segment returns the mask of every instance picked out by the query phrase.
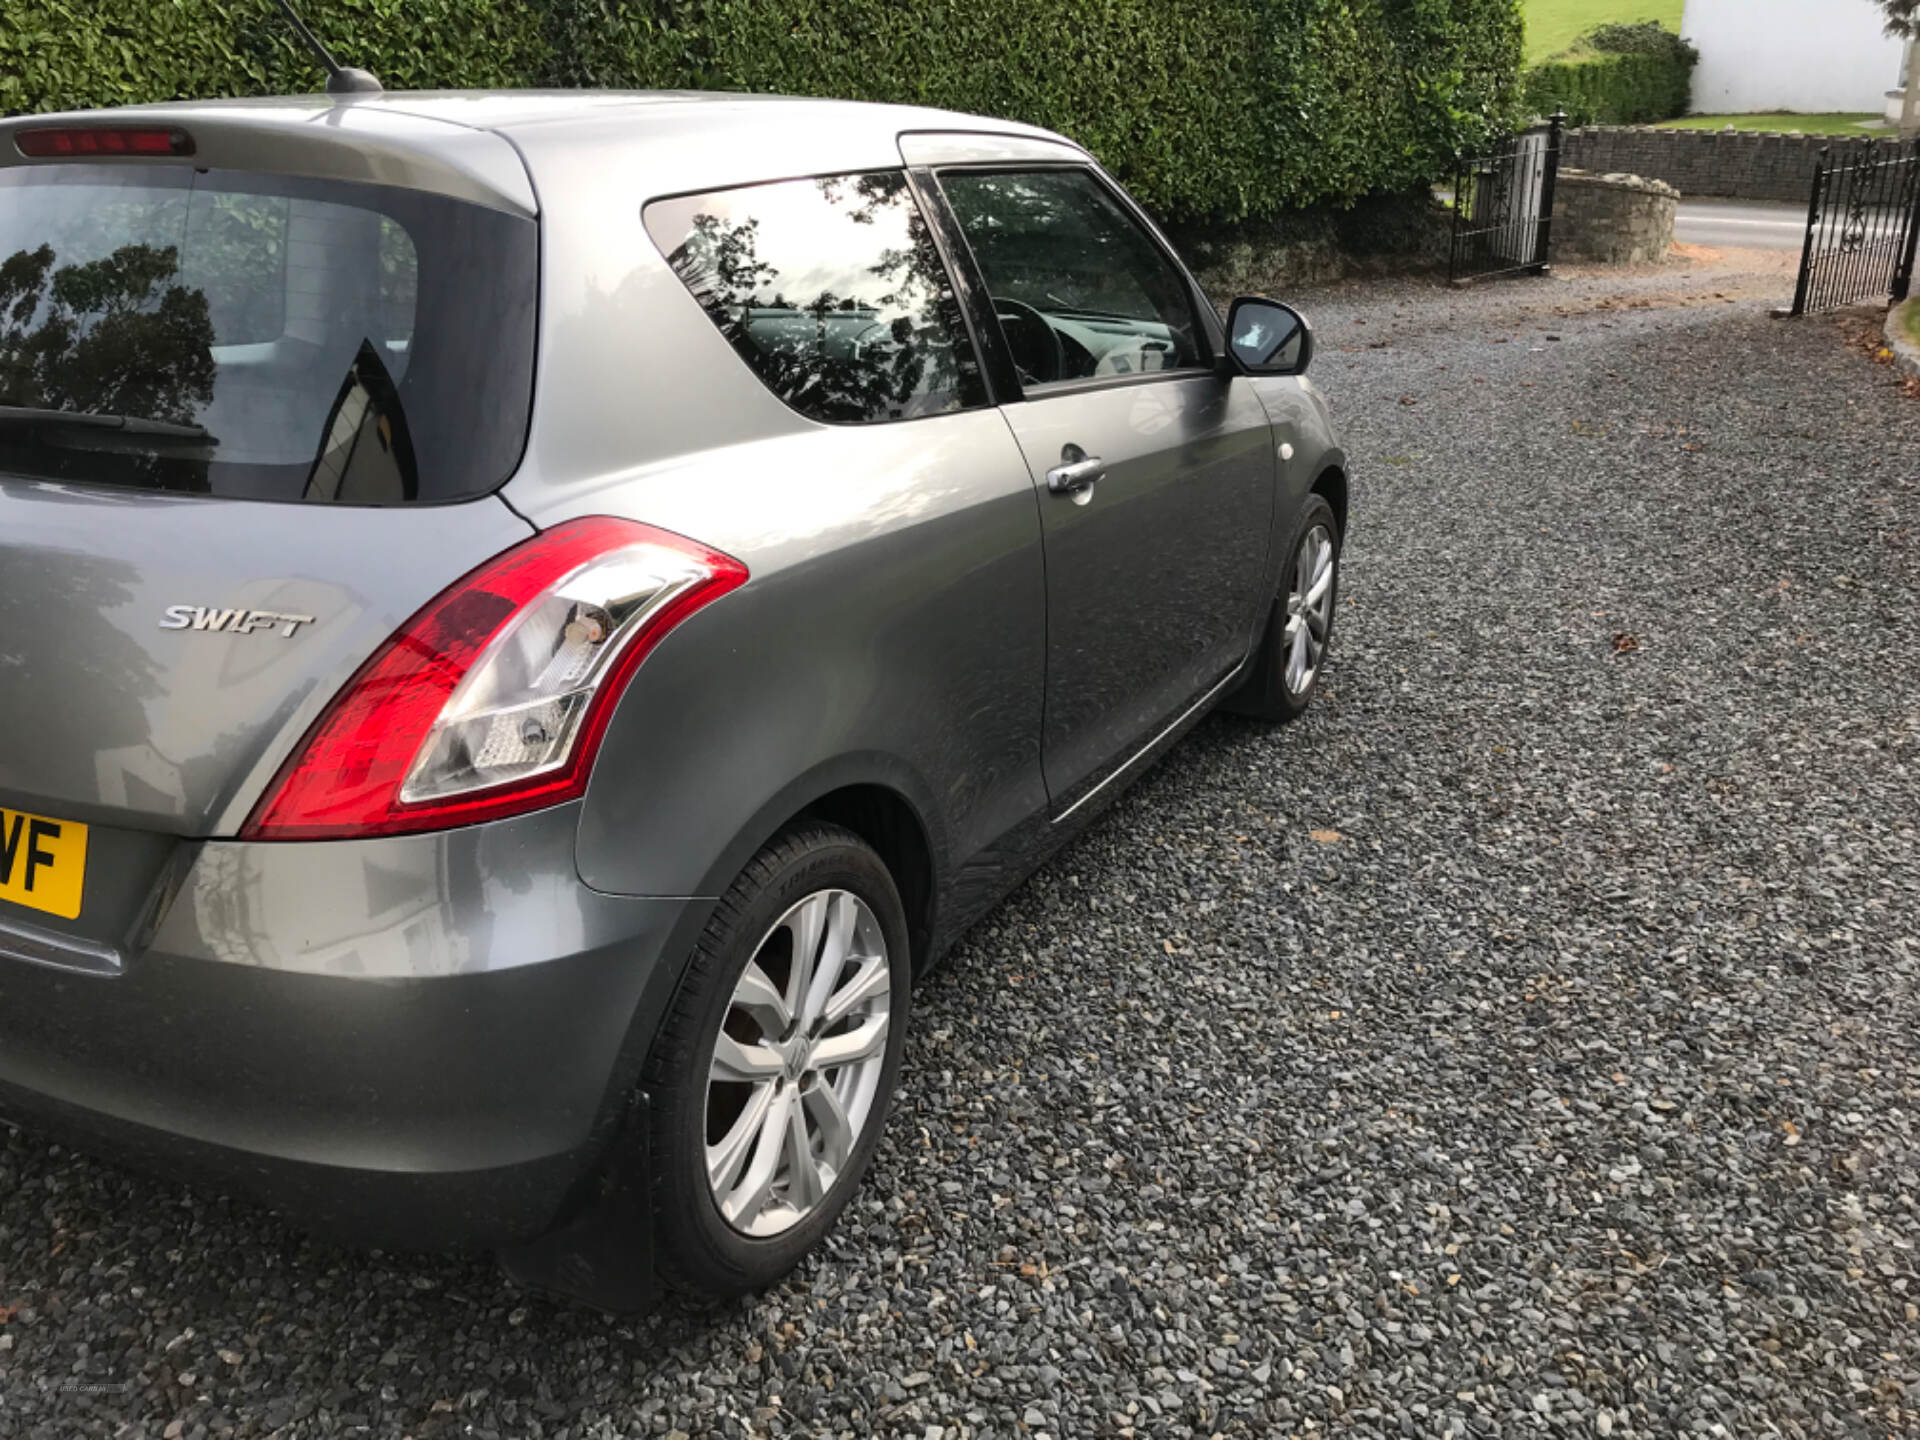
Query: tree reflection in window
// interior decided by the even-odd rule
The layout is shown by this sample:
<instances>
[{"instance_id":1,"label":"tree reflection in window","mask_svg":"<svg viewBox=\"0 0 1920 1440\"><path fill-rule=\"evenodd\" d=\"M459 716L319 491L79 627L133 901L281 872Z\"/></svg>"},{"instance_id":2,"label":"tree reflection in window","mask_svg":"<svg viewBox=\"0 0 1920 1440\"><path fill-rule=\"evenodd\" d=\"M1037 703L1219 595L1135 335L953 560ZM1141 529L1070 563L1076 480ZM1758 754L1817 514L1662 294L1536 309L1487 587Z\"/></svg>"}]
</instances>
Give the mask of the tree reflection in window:
<instances>
[{"instance_id":1,"label":"tree reflection in window","mask_svg":"<svg viewBox=\"0 0 1920 1440\"><path fill-rule=\"evenodd\" d=\"M677 274L729 342L777 397L812 418L836 424L918 418L985 403L983 383L938 251L901 173L882 172L785 182L657 203L647 208L647 226Z\"/></svg>"},{"instance_id":2,"label":"tree reflection in window","mask_svg":"<svg viewBox=\"0 0 1920 1440\"><path fill-rule=\"evenodd\" d=\"M42 409L117 414L187 425L212 397L215 371L211 350L214 333L205 294L178 283L178 248L137 243L122 246L100 259L55 268L51 245L21 250L0 261L0 404Z\"/></svg>"}]
</instances>

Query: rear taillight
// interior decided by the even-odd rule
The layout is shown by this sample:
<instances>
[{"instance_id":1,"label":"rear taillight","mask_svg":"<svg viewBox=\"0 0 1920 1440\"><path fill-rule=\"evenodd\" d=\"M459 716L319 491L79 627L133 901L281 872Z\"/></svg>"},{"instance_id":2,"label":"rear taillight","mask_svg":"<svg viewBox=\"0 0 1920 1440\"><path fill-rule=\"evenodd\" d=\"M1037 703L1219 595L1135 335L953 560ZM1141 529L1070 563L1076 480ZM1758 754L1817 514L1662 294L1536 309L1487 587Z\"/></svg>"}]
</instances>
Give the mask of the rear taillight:
<instances>
[{"instance_id":1,"label":"rear taillight","mask_svg":"<svg viewBox=\"0 0 1920 1440\"><path fill-rule=\"evenodd\" d=\"M443 828L521 813L580 796L619 693L643 658L682 620L747 580L740 562L673 534L632 522L598 517L564 523L483 565L430 602L385 643L338 695L288 761L241 831L252 840L344 838Z\"/></svg>"},{"instance_id":2,"label":"rear taillight","mask_svg":"<svg viewBox=\"0 0 1920 1440\"><path fill-rule=\"evenodd\" d=\"M22 155L29 158L161 157L193 155L195 146L186 131L170 127L109 127L88 126L23 129L15 134L15 146Z\"/></svg>"}]
</instances>

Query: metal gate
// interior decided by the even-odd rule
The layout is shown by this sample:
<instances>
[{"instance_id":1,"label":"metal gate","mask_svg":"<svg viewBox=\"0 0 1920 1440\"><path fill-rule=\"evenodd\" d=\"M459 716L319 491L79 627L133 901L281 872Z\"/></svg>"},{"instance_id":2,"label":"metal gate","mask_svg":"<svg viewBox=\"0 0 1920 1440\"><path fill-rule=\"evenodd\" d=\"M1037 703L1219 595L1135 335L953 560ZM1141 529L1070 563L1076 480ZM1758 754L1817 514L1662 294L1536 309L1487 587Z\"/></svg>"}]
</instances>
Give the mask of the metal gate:
<instances>
[{"instance_id":1,"label":"metal gate","mask_svg":"<svg viewBox=\"0 0 1920 1440\"><path fill-rule=\"evenodd\" d=\"M1845 151L1837 163L1824 147L1815 166L1802 256L1791 313L1797 315L1840 307L1875 298L1906 299L1911 282L1920 223L1920 140L1907 148L1869 141Z\"/></svg>"},{"instance_id":2,"label":"metal gate","mask_svg":"<svg viewBox=\"0 0 1920 1440\"><path fill-rule=\"evenodd\" d=\"M1494 153L1461 160L1456 168L1448 280L1455 283L1497 275L1545 270L1549 256L1552 211L1565 114L1558 110L1546 124L1522 132Z\"/></svg>"}]
</instances>

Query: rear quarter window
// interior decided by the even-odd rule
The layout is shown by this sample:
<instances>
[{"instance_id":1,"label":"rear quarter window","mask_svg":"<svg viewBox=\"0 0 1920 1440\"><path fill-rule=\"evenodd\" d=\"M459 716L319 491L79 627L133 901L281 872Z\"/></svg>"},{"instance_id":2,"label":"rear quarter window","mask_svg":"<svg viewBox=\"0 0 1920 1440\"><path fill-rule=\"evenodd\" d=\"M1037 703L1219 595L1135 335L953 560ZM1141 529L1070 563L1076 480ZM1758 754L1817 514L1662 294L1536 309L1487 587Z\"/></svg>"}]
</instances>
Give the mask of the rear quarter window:
<instances>
[{"instance_id":1,"label":"rear quarter window","mask_svg":"<svg viewBox=\"0 0 1920 1440\"><path fill-rule=\"evenodd\" d=\"M869 172L742 187L656 201L644 211L649 234L703 310L764 385L793 409L817 421L851 424L914 419L986 404L984 381L942 260L902 172Z\"/></svg>"}]
</instances>

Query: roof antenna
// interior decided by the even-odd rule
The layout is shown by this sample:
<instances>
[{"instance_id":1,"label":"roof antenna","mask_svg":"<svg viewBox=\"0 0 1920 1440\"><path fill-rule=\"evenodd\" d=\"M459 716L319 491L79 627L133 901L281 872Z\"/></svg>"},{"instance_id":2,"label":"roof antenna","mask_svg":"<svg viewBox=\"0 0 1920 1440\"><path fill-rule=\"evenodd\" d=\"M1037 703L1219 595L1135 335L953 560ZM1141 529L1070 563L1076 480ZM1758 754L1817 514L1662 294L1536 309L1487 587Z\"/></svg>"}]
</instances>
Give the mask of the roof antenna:
<instances>
[{"instance_id":1,"label":"roof antenna","mask_svg":"<svg viewBox=\"0 0 1920 1440\"><path fill-rule=\"evenodd\" d=\"M289 0L275 0L278 6L297 33L328 73L326 93L333 95L382 93L383 87L377 78L368 70L341 66L295 12Z\"/></svg>"}]
</instances>

